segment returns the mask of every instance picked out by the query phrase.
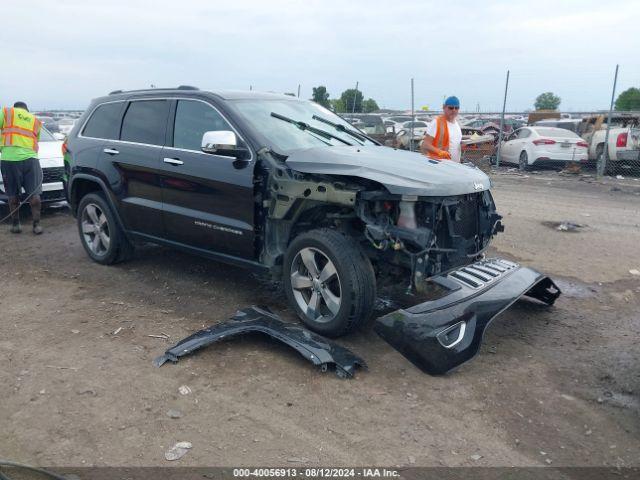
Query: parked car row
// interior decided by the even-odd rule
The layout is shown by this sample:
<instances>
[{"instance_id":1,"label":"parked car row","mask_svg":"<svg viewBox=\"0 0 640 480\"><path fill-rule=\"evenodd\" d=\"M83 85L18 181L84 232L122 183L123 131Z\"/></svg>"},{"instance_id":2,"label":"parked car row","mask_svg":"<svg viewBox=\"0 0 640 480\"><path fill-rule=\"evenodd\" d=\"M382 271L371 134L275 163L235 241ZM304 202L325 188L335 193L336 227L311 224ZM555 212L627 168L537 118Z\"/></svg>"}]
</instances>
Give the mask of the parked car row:
<instances>
[{"instance_id":1,"label":"parked car row","mask_svg":"<svg viewBox=\"0 0 640 480\"><path fill-rule=\"evenodd\" d=\"M81 114L81 112L67 112L63 113L55 112L35 112L36 117L42 122L44 127L58 140L63 140L70 132Z\"/></svg>"},{"instance_id":2,"label":"parked car row","mask_svg":"<svg viewBox=\"0 0 640 480\"><path fill-rule=\"evenodd\" d=\"M640 132L640 114L616 113L611 117L611 126L607 143L607 173L612 173L624 167L630 167L638 163L640 152L639 138ZM601 159L605 153L605 141L607 125L607 115L599 114L585 117L581 119L548 119L535 122L535 126L550 127L568 130L577 134L586 142L588 150L588 160L595 163Z\"/></svg>"}]
</instances>

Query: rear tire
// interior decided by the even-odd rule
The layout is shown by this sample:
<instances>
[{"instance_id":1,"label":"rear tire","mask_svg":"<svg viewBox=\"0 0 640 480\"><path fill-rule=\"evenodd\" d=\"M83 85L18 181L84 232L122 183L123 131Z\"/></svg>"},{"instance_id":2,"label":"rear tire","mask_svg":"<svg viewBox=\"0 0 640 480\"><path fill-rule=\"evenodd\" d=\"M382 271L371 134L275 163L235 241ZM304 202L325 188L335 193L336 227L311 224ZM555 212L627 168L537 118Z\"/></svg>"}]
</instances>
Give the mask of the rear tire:
<instances>
[{"instance_id":1,"label":"rear tire","mask_svg":"<svg viewBox=\"0 0 640 480\"><path fill-rule=\"evenodd\" d=\"M119 225L111 208L102 193L90 193L81 198L77 212L77 224L81 242L85 250L91 259L100 264L109 265L128 260L133 255L133 247L127 239Z\"/></svg>"},{"instance_id":2,"label":"rear tire","mask_svg":"<svg viewBox=\"0 0 640 480\"><path fill-rule=\"evenodd\" d=\"M309 329L329 337L337 337L353 331L368 320L373 310L376 294L376 286L375 275L371 264L361 248L353 239L333 230L324 228L310 231L302 234L292 241L284 257L283 272L283 282L287 299L301 320Z\"/></svg>"},{"instance_id":3,"label":"rear tire","mask_svg":"<svg viewBox=\"0 0 640 480\"><path fill-rule=\"evenodd\" d=\"M528 155L526 151L522 151L520 154L519 159L519 169L522 173L523 172L527 171L529 168L528 159Z\"/></svg>"}]
</instances>

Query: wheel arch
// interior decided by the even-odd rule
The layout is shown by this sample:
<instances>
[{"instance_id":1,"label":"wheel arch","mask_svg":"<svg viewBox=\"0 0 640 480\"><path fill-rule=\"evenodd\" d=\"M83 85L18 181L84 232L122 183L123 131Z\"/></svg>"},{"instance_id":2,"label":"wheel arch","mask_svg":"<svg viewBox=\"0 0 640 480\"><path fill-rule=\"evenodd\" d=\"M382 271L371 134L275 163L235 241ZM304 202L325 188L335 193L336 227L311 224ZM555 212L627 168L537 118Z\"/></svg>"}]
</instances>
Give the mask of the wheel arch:
<instances>
[{"instance_id":1,"label":"wheel arch","mask_svg":"<svg viewBox=\"0 0 640 480\"><path fill-rule=\"evenodd\" d=\"M98 177L87 174L80 173L73 176L70 181L69 188L69 198L70 208L73 215L77 216L77 210L81 200L86 194L98 192L102 193L112 211L117 223L124 233L128 240L131 240L125 228L116 206L108 192L108 189L104 181Z\"/></svg>"},{"instance_id":2,"label":"wheel arch","mask_svg":"<svg viewBox=\"0 0 640 480\"><path fill-rule=\"evenodd\" d=\"M261 261L270 267L281 265L285 252L293 240L305 232L319 228L337 228L341 220L337 217L332 219L327 216L331 214L338 215L348 210L353 211L355 219L355 210L349 206L298 199L289 211L289 215L285 218L279 219L267 219L266 240L261 256Z\"/></svg>"}]
</instances>

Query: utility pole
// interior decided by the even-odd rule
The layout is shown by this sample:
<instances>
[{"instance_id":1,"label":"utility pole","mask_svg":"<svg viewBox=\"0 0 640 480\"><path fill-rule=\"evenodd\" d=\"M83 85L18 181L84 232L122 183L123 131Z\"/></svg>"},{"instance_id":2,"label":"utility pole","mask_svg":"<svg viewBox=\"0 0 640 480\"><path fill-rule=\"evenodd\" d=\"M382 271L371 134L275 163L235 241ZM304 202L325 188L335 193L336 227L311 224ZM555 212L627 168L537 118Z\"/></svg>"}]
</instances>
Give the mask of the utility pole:
<instances>
[{"instance_id":1,"label":"utility pole","mask_svg":"<svg viewBox=\"0 0 640 480\"><path fill-rule=\"evenodd\" d=\"M358 88L359 82L357 81L356 83L354 97L353 105L352 109L352 113L355 113L356 102L357 100Z\"/></svg>"},{"instance_id":2,"label":"utility pole","mask_svg":"<svg viewBox=\"0 0 640 480\"><path fill-rule=\"evenodd\" d=\"M301 86L302 85L298 84L297 95L298 98L300 98L300 94Z\"/></svg>"},{"instance_id":3,"label":"utility pole","mask_svg":"<svg viewBox=\"0 0 640 480\"><path fill-rule=\"evenodd\" d=\"M503 136L504 120L506 105L510 70L507 71L506 79L504 96L501 116L499 133L498 144L496 159L496 166L500 166L500 161L501 145Z\"/></svg>"},{"instance_id":4,"label":"utility pole","mask_svg":"<svg viewBox=\"0 0 640 480\"><path fill-rule=\"evenodd\" d=\"M414 78L411 78L411 125L410 130L409 147L410 151L413 151L413 143L414 129L413 124L415 120L414 101Z\"/></svg>"},{"instance_id":5,"label":"utility pole","mask_svg":"<svg viewBox=\"0 0 640 480\"><path fill-rule=\"evenodd\" d=\"M611 123L612 112L614 104L615 93L616 89L617 79L619 69L619 65L617 63L615 70L613 86L610 107L608 115L607 126L605 136L603 153L601 157L597 161L597 177L602 177L606 169L606 165L609 159L608 156L608 143L610 131Z\"/></svg>"}]
</instances>

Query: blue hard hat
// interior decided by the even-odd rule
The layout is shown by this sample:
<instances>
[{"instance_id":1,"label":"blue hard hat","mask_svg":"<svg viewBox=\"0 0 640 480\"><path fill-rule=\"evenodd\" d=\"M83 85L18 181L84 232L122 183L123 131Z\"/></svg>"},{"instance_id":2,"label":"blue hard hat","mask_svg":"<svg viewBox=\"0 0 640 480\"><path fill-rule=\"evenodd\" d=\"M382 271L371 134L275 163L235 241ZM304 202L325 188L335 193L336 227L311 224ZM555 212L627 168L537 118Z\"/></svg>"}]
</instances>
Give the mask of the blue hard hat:
<instances>
[{"instance_id":1,"label":"blue hard hat","mask_svg":"<svg viewBox=\"0 0 640 480\"><path fill-rule=\"evenodd\" d=\"M458 107L460 106L460 102L458 98L455 96L450 96L445 100L444 105L447 106L451 106Z\"/></svg>"}]
</instances>

